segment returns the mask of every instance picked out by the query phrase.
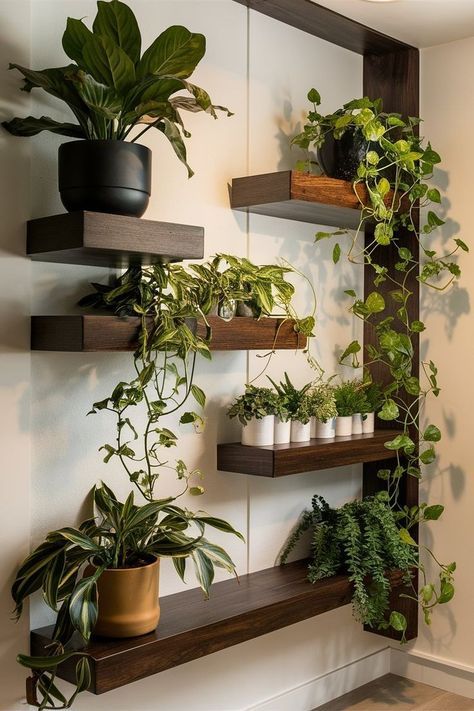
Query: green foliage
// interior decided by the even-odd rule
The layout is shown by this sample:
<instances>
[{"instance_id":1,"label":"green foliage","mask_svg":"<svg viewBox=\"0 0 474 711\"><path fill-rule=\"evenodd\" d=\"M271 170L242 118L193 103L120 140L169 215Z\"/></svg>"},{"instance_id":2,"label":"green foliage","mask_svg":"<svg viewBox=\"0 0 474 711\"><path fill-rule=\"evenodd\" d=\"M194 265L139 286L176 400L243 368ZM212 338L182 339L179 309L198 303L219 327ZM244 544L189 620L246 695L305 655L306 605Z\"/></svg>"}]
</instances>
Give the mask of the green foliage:
<instances>
[{"instance_id":1,"label":"green foliage","mask_svg":"<svg viewBox=\"0 0 474 711\"><path fill-rule=\"evenodd\" d=\"M387 626L387 614L389 610L390 584L388 574L392 569L402 570L408 582L411 578L411 569L418 564L416 551L401 539L395 516L391 508L383 501L371 497L348 503L338 509L331 509L321 496L313 496L312 509L305 512L282 553L280 562L284 563L304 531L311 530L311 557L308 568L308 579L313 582L338 574L348 574L354 588L352 603L356 619L376 629ZM398 612L390 620L396 630L402 631L402 615Z\"/></svg>"},{"instance_id":2,"label":"green foliage","mask_svg":"<svg viewBox=\"0 0 474 711\"><path fill-rule=\"evenodd\" d=\"M269 388L258 387L251 385L246 385L245 393L236 399L228 409L227 414L229 418L233 418L238 417L239 421L244 425L253 419L261 419L266 416L275 414L277 398L274 392Z\"/></svg>"},{"instance_id":3,"label":"green foliage","mask_svg":"<svg viewBox=\"0 0 474 711\"><path fill-rule=\"evenodd\" d=\"M198 581L207 598L215 566L224 568L235 575L235 566L223 549L209 542L204 536L206 526L244 538L226 522L200 512L194 513L175 504L176 496L137 506L132 492L125 502L120 502L111 489L103 483L91 491L96 513L76 528L66 527L49 533L44 541L24 560L17 573L12 589L17 617L21 615L25 600L39 590L47 604L58 616L48 657L19 655L19 663L34 671L34 687L42 696L42 701L35 704L40 708L69 708L77 693L88 688L90 681L90 672L87 660L80 651L66 651L75 630L79 633L85 643L89 640L97 620L98 608L97 582L105 569L138 567L150 563L158 557L171 557L178 561L184 576L186 558L193 561ZM79 657L76 669L77 681L76 692L68 703L54 684L58 663L73 657ZM190 487L186 477L184 493ZM58 700L62 706L54 705Z\"/></svg>"},{"instance_id":4,"label":"green foliage","mask_svg":"<svg viewBox=\"0 0 474 711\"><path fill-rule=\"evenodd\" d=\"M217 119L217 110L233 115L227 108L213 105L208 93L188 80L205 53L206 41L202 34L192 33L183 26L171 26L161 33L141 56L141 36L135 16L126 4L117 0L106 1L98 0L98 11L91 30L79 19L68 18L62 41L63 48L71 63L66 66L38 71L25 68L17 64L10 64L10 69L17 69L24 77L22 90L28 92L38 88L66 103L78 123L60 123L48 117L35 118L30 116L3 122L3 126L11 133L18 136L31 136L45 130L76 138L125 140L136 126L145 125L144 129L131 140L135 140L151 128L157 129L168 138L178 158L187 168L189 178L193 174L187 163L184 139L190 136L183 123L180 111L205 112Z\"/></svg>"},{"instance_id":5,"label":"green foliage","mask_svg":"<svg viewBox=\"0 0 474 711\"><path fill-rule=\"evenodd\" d=\"M335 397L334 388L329 382L320 382L313 386L308 393L311 415L315 417L318 421L324 423L337 416L337 409Z\"/></svg>"},{"instance_id":6,"label":"green foliage","mask_svg":"<svg viewBox=\"0 0 474 711\"><path fill-rule=\"evenodd\" d=\"M310 405L307 395L312 383L307 383L300 389L296 388L291 382L287 373L285 372L283 381L278 384L267 376L276 391L278 399L284 403L290 419L299 421L306 425L311 416Z\"/></svg>"},{"instance_id":7,"label":"green foliage","mask_svg":"<svg viewBox=\"0 0 474 711\"><path fill-rule=\"evenodd\" d=\"M354 381L343 381L334 387L334 397L338 416L350 416L357 413L365 413L369 411L369 406L363 385L360 381L352 380Z\"/></svg>"},{"instance_id":8,"label":"green foliage","mask_svg":"<svg viewBox=\"0 0 474 711\"><path fill-rule=\"evenodd\" d=\"M293 143L306 150L321 147L330 133L337 141L348 132L366 141L367 149L358 167L352 186L360 201L360 223L350 238L348 261L364 265L373 272L373 291L362 301L352 289L344 292L353 299L350 312L368 324L373 335L365 350L368 369L383 373L383 393L367 385L368 371L364 376L365 399L370 409L376 410L381 420L392 422L401 433L384 444L396 457L395 467L378 471L383 493L399 524L406 543L416 544L409 531L410 527L423 520L433 520L441 514L439 505L403 508L399 503L401 480L407 476L422 478L421 465L431 465L436 459L435 445L441 438L441 431L433 423L420 430L419 413L427 395L439 396L438 371L433 361L422 362L422 378L414 374L415 340L425 329L425 323L410 317L410 299L418 298L411 285L414 279L438 292L444 292L462 274L456 257L469 249L463 240L454 237L452 247L435 250L432 245L432 232L446 224L437 211L441 201L440 191L429 184L435 167L442 161L437 152L418 133L420 119L384 112L381 99L364 98L352 100L332 114L324 115L319 112L320 96L314 89L308 99L313 104L303 131L293 138ZM421 562L419 566L424 578L424 592L413 596L422 606L426 622L430 622L431 606L426 603L424 594L436 603L447 601L452 595L453 563L447 566L440 563L440 588L426 581L424 568ZM360 408L352 403L353 394L335 391L340 414L350 414ZM352 341L343 352L340 361L346 365L349 358L353 367L359 367L360 342ZM340 237L350 233L340 228L332 233L317 232L315 242L337 236L336 252L340 255ZM387 248L391 251L384 264L395 260L392 270L377 263L377 255ZM400 632L404 630L403 623L396 614L391 621ZM407 234L415 248L406 245ZM421 251L422 267L420 273L418 256ZM426 445L419 452L416 441ZM310 169L315 161L308 161L306 168ZM364 237L373 234L372 242ZM418 221L419 207L422 220Z\"/></svg>"}]
</instances>

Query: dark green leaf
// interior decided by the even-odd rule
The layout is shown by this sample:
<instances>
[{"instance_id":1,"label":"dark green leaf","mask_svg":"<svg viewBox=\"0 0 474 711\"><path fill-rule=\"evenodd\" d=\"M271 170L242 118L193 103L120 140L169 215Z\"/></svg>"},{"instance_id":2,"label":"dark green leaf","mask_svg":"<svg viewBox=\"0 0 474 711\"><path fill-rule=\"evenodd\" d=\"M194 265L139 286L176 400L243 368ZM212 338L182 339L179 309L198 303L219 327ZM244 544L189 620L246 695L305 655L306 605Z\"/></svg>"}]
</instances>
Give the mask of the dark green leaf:
<instances>
[{"instance_id":1,"label":"dark green leaf","mask_svg":"<svg viewBox=\"0 0 474 711\"><path fill-rule=\"evenodd\" d=\"M106 36L111 40L127 54L135 65L140 59L141 45L141 34L133 11L124 3L117 0L113 0L106 2L102 0L97 1L98 12L93 24L93 30L95 34Z\"/></svg>"},{"instance_id":2,"label":"dark green leaf","mask_svg":"<svg viewBox=\"0 0 474 711\"><path fill-rule=\"evenodd\" d=\"M423 511L423 516L425 520L438 520L442 514L444 510L444 505L432 505L427 507Z\"/></svg>"},{"instance_id":3,"label":"dark green leaf","mask_svg":"<svg viewBox=\"0 0 474 711\"><path fill-rule=\"evenodd\" d=\"M201 34L195 34L181 26L171 26L160 35L144 53L138 65L137 72L138 77L142 78L148 75L170 75L180 78L186 78L190 76L205 53L206 45L205 37Z\"/></svg>"},{"instance_id":4,"label":"dark green leaf","mask_svg":"<svg viewBox=\"0 0 474 711\"><path fill-rule=\"evenodd\" d=\"M91 74L96 81L109 87L113 87L119 94L123 94L135 83L135 69L132 61L125 52L121 49L110 39L106 37L92 35L83 48L83 64L88 73Z\"/></svg>"},{"instance_id":5,"label":"dark green leaf","mask_svg":"<svg viewBox=\"0 0 474 711\"><path fill-rule=\"evenodd\" d=\"M423 438L427 441L436 442L440 441L441 437L441 433L438 427L434 425L430 424L425 430L423 434Z\"/></svg>"},{"instance_id":6,"label":"dark green leaf","mask_svg":"<svg viewBox=\"0 0 474 711\"><path fill-rule=\"evenodd\" d=\"M87 41L92 37L92 33L83 22L82 20L68 18L66 28L62 38L62 45L66 55L80 66L82 65L83 55L83 48Z\"/></svg>"},{"instance_id":7,"label":"dark green leaf","mask_svg":"<svg viewBox=\"0 0 474 711\"><path fill-rule=\"evenodd\" d=\"M34 136L43 131L49 131L61 135L77 138L87 138L82 128L79 124L65 123L58 122L46 116L39 118L29 116L24 118L15 118L9 121L2 122L3 127L13 135L17 136L28 137Z\"/></svg>"}]
</instances>

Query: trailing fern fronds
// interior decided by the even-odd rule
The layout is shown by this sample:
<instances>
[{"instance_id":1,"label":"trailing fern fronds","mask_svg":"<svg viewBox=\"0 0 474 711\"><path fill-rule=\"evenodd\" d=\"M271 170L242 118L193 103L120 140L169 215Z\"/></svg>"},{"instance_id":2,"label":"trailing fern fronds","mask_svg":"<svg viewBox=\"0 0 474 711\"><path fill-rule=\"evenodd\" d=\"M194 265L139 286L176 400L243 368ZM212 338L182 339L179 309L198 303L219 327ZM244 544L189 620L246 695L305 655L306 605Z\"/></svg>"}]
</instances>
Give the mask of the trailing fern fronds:
<instances>
[{"instance_id":1,"label":"trailing fern fronds","mask_svg":"<svg viewBox=\"0 0 474 711\"><path fill-rule=\"evenodd\" d=\"M321 496L313 496L311 510L304 512L296 528L291 535L281 556L281 563L285 562L303 533L312 529L311 546L311 557L308 567L308 579L313 582L342 573L347 574L354 587L352 602L354 615L358 621L377 629L386 627L389 607L390 584L387 574L394 569L404 572L408 581L411 577L411 568L417 565L416 547L412 546L401 537L393 511L385 502L377 498L368 497L360 501L349 502L339 509L332 509ZM401 613L396 613L397 626L400 631Z\"/></svg>"}]
</instances>

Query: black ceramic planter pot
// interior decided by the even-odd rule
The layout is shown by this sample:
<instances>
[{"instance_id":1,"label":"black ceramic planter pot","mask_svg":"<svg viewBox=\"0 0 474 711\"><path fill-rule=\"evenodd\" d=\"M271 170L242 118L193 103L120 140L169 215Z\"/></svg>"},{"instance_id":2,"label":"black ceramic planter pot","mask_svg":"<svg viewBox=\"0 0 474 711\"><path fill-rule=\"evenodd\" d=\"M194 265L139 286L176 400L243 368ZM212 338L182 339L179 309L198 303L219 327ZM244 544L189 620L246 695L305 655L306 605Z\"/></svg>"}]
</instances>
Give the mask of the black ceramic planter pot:
<instances>
[{"instance_id":1,"label":"black ceramic planter pot","mask_svg":"<svg viewBox=\"0 0 474 711\"><path fill-rule=\"evenodd\" d=\"M113 140L79 140L62 144L59 149L58 169L59 189L63 205L69 212L83 210L141 217L146 210L151 192L151 151L144 146L128 142Z\"/></svg>"},{"instance_id":2,"label":"black ceramic planter pot","mask_svg":"<svg viewBox=\"0 0 474 711\"><path fill-rule=\"evenodd\" d=\"M331 133L326 136L324 144L318 151L318 161L325 174L329 177L352 181L356 175L359 164L364 159L366 154L369 149L369 143L364 137L360 130L347 130L340 139L335 139Z\"/></svg>"}]
</instances>

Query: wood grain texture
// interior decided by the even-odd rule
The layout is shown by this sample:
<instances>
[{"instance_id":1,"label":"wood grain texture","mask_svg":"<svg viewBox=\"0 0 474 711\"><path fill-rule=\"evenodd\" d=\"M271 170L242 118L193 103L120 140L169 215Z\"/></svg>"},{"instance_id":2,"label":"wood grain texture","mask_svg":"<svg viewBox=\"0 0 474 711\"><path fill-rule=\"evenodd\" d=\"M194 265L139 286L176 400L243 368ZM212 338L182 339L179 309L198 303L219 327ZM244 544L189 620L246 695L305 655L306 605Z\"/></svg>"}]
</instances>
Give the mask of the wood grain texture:
<instances>
[{"instance_id":1,"label":"wood grain texture","mask_svg":"<svg viewBox=\"0 0 474 711\"><path fill-rule=\"evenodd\" d=\"M69 316L33 316L31 322L31 350L56 351L82 351L86 352L109 351L134 351L137 346L137 338L140 322L139 317L121 318L113 316L89 315L73 315ZM293 321L276 318L264 318L260 320L244 317L235 317L231 322L225 322L217 316L211 316L207 318L212 330L211 351L250 350L297 349L306 347L306 337L295 332ZM198 322L198 333L205 334L204 322Z\"/></svg>"},{"instance_id":2,"label":"wood grain texture","mask_svg":"<svg viewBox=\"0 0 474 711\"><path fill-rule=\"evenodd\" d=\"M365 26L355 20L346 17L319 5L311 0L235 0L236 2L322 39L360 54L384 54L408 48L407 44Z\"/></svg>"},{"instance_id":3,"label":"wood grain texture","mask_svg":"<svg viewBox=\"0 0 474 711\"><path fill-rule=\"evenodd\" d=\"M345 605L351 601L352 588L347 576L338 576L320 581L313 585L307 581L307 560L292 563L241 576L239 584L235 579L217 583L212 587L210 600L204 600L200 588L164 597L160 600L161 617L158 629L152 634L123 640L95 639L87 647L92 670L91 692L100 694L140 679ZM51 636L52 626L31 632L31 652L40 655ZM74 679L74 663L60 668L59 676L69 680ZM401 574L395 570L389 576L394 588L401 583Z\"/></svg>"},{"instance_id":4,"label":"wood grain texture","mask_svg":"<svg viewBox=\"0 0 474 711\"><path fill-rule=\"evenodd\" d=\"M312 439L307 442L258 447L249 446L238 443L220 444L217 448L217 470L227 471L274 478L311 471L315 471L358 463L393 459L393 452L384 447L384 443L398 434L399 430L384 431L349 437L337 437L333 439Z\"/></svg>"},{"instance_id":5,"label":"wood grain texture","mask_svg":"<svg viewBox=\"0 0 474 711\"><path fill-rule=\"evenodd\" d=\"M398 112L406 116L419 116L419 50L411 49L386 54L382 57L375 54L364 55L364 94L374 99L379 97L383 99L385 111ZM391 599L392 608L404 613L408 622L406 638L413 639L418 635L418 606L416 602L395 596ZM395 265L399 260L397 246L378 247L372 255L373 262L386 267L395 278L400 277L400 273L396 271ZM399 504L411 506L418 504L419 481L413 477L405 476L401 481ZM363 475L363 495L373 494L384 486L384 482L377 478L378 462L364 464ZM419 319L419 284L414 273L407 280L407 287L412 293L408 308L410 320ZM396 311L399 306L390 296L390 291L394 289L393 281L388 280L376 288L384 296L387 307L381 316L384 318L388 315L396 316ZM410 249L415 258L419 260L418 243L411 233L405 230L398 233L401 243ZM376 382L387 383L390 377L387 369L377 364L369 367ZM375 288L373 283L374 275L370 266L364 268L364 291L366 297ZM414 346L413 375L419 376L419 336L413 333L412 340ZM375 334L372 325L365 323L364 328L364 344L375 344ZM372 228L368 227L366 231L366 244L372 243L373 238ZM391 630L379 633L391 638L399 639L399 634ZM412 430L412 437L416 441L416 431ZM412 534L416 537L418 532L413 529ZM384 425L389 428L392 424L388 422Z\"/></svg>"},{"instance_id":6,"label":"wood grain texture","mask_svg":"<svg viewBox=\"0 0 474 711\"><path fill-rule=\"evenodd\" d=\"M317 176L295 171L281 171L277 172L232 179L231 192L231 207L238 210L247 209L253 213L318 224L355 229L359 223L361 202L365 202L366 192L364 187L359 187L357 195L351 182L321 176Z\"/></svg>"},{"instance_id":7,"label":"wood grain texture","mask_svg":"<svg viewBox=\"0 0 474 711\"><path fill-rule=\"evenodd\" d=\"M34 260L39 261L102 266L120 268L135 264L148 264L158 260L167 262L185 259L202 259L204 250L204 231L202 227L154 221L112 214L88 212L76 212L57 215L28 221L27 229L27 254Z\"/></svg>"}]
</instances>

